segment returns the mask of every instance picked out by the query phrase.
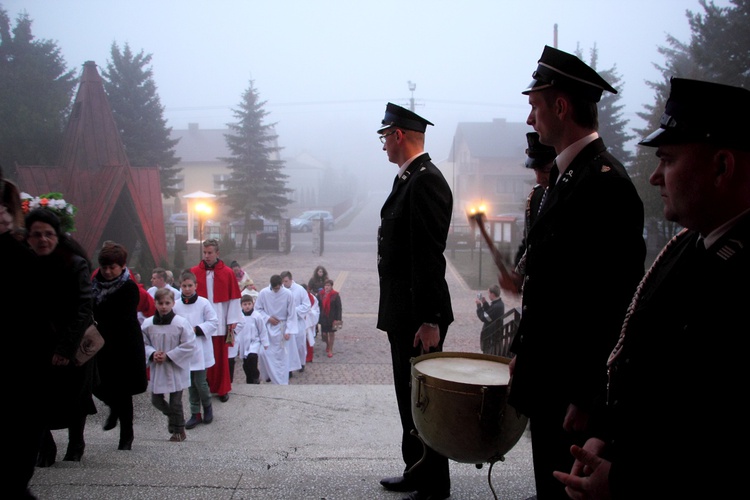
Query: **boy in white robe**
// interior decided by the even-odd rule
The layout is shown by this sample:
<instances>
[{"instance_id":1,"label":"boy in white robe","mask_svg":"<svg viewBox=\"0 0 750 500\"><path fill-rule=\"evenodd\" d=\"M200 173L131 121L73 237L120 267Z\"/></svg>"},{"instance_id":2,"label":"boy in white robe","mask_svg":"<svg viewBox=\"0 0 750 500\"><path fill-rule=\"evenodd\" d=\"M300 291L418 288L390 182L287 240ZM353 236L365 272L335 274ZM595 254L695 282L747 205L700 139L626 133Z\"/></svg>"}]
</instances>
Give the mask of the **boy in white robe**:
<instances>
[{"instance_id":1,"label":"boy in white robe","mask_svg":"<svg viewBox=\"0 0 750 500\"><path fill-rule=\"evenodd\" d=\"M269 349L259 352L259 366L261 374L261 378L276 384L288 385L289 377L289 357L286 349L296 348L296 343L292 344L289 340L292 335L297 333L297 323L295 317L294 301L291 292L282 285L282 278L278 275L273 275L270 279L270 285L261 290L255 304L255 309L261 317L269 339Z\"/></svg>"},{"instance_id":2,"label":"boy in white robe","mask_svg":"<svg viewBox=\"0 0 750 500\"><path fill-rule=\"evenodd\" d=\"M184 271L180 277L181 296L174 306L174 313L187 319L191 325L196 336L196 342L190 366L190 376L189 401L191 416L185 425L185 429L192 429L200 423L209 424L213 421L213 411L211 401L211 394L207 379L207 369L215 364L212 338L218 330L218 318L212 304L205 298L198 295L196 290L197 282L195 275L189 271ZM204 410L201 414L201 405Z\"/></svg>"},{"instance_id":3,"label":"boy in white robe","mask_svg":"<svg viewBox=\"0 0 750 500\"><path fill-rule=\"evenodd\" d=\"M254 300L252 296L248 295L243 295L241 302L244 318L236 327L236 342L242 362L242 366L246 377L246 384L260 384L260 374L258 368L258 360L261 344L265 350L269 345L268 335L262 318L260 314L254 311Z\"/></svg>"},{"instance_id":4,"label":"boy in white robe","mask_svg":"<svg viewBox=\"0 0 750 500\"><path fill-rule=\"evenodd\" d=\"M186 439L184 414L182 403L182 391L190 385L190 366L196 337L188 320L174 313L174 293L168 289L161 289L156 292L155 298L157 313L143 322L142 329L144 339L146 360L149 364L152 388L152 404L168 417L168 427L171 434L170 441L182 442ZM164 399L168 393L169 403Z\"/></svg>"},{"instance_id":5,"label":"boy in white robe","mask_svg":"<svg viewBox=\"0 0 750 500\"><path fill-rule=\"evenodd\" d=\"M290 357L290 371L294 371L298 370L303 373L306 360L306 331L305 316L309 313L311 304L307 293L305 289L294 281L290 271L285 271L280 274L283 286L291 291L294 300L295 316L297 324L297 333L290 342L296 344L296 349L288 349L288 353Z\"/></svg>"}]
</instances>

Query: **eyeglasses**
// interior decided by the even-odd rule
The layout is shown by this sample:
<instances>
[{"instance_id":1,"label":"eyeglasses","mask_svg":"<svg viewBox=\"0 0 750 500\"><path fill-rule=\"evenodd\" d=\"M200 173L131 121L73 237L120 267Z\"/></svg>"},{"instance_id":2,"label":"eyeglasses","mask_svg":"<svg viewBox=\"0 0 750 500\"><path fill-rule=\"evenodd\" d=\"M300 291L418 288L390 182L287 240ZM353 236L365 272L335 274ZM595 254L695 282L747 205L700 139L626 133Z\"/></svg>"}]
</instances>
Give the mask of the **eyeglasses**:
<instances>
[{"instance_id":1,"label":"eyeglasses","mask_svg":"<svg viewBox=\"0 0 750 500\"><path fill-rule=\"evenodd\" d=\"M399 130L397 129L385 134L379 136L379 138L382 144L385 144L386 142L386 138L391 135L396 133Z\"/></svg>"},{"instance_id":2,"label":"eyeglasses","mask_svg":"<svg viewBox=\"0 0 750 500\"><path fill-rule=\"evenodd\" d=\"M39 239L44 238L48 240L52 240L57 238L57 234L54 232L49 231L47 232L31 232L28 237L35 239Z\"/></svg>"}]
</instances>

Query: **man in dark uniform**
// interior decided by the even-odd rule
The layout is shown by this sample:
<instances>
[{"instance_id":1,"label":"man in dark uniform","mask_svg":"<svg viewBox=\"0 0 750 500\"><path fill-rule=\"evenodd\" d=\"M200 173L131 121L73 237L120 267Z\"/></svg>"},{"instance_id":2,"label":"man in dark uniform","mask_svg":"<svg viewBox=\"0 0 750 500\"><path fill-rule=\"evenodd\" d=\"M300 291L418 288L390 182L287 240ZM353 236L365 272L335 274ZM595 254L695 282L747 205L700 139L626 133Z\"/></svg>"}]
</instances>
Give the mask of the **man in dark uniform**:
<instances>
[{"instance_id":1,"label":"man in dark uniform","mask_svg":"<svg viewBox=\"0 0 750 500\"><path fill-rule=\"evenodd\" d=\"M549 184L549 177L553 162L556 156L555 148L539 143L539 135L535 132L530 132L526 134L528 148L526 150L527 159L524 166L534 170L535 178L535 184L527 197L527 201L525 209L524 230L524 236L517 252L515 262L518 272L521 276L525 274L524 269L525 263L522 259L526 249L526 238L539 210L544 192Z\"/></svg>"},{"instance_id":2,"label":"man in dark uniform","mask_svg":"<svg viewBox=\"0 0 750 500\"><path fill-rule=\"evenodd\" d=\"M645 248L643 237L643 205L624 167L607 150L597 132L598 122L597 104L604 90L617 92L591 68L575 56L546 46L526 91L531 109L527 122L539 135L540 143L554 147L557 155L540 211L528 234L521 321L511 349L515 355L510 365L513 381L508 403L529 417L537 495L540 500L567 498L564 488L553 476L554 470L570 470L573 461L569 451L572 443L583 443L588 434L588 419L592 412L603 405L602 396L607 379L601 367L618 336L623 317L643 271Z\"/></svg>"},{"instance_id":3,"label":"man in dark uniform","mask_svg":"<svg viewBox=\"0 0 750 500\"><path fill-rule=\"evenodd\" d=\"M411 358L426 353L440 351L449 325L453 320L450 295L445 278L446 262L443 254L452 213L452 194L446 180L424 151L425 131L430 122L403 107L388 102L382 126L377 130L389 160L400 167L391 191L381 210L381 224L378 235L378 268L380 284L380 295L377 328L386 332L390 343L396 396L402 427L402 452L405 468L403 475L380 480L386 490L411 492L406 499L439 500L450 496L449 460L427 447L425 461L411 471L424 453L421 441L409 433L415 428L411 413Z\"/></svg>"},{"instance_id":4,"label":"man in dark uniform","mask_svg":"<svg viewBox=\"0 0 750 500\"><path fill-rule=\"evenodd\" d=\"M665 218L686 228L666 245L640 284L625 318L618 343L609 358L608 425L583 447L572 450L577 459L570 476L561 472L554 474L567 485L572 498L731 498L746 486L748 433L746 408L748 333L747 307L750 302L750 204L750 90L700 81L674 78L660 128L639 143L655 148L659 163L649 181L660 189Z\"/></svg>"}]
</instances>

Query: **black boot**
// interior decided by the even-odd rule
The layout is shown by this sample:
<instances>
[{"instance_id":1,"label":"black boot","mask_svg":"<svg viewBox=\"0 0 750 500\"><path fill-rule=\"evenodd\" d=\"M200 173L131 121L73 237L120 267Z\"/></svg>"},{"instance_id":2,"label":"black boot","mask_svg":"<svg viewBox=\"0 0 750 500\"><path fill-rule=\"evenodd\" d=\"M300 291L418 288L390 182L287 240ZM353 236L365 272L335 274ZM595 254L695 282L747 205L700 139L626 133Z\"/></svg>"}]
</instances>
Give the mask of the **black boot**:
<instances>
[{"instance_id":1,"label":"black boot","mask_svg":"<svg viewBox=\"0 0 750 500\"><path fill-rule=\"evenodd\" d=\"M85 447L84 434L86 415L83 415L77 419L68 429L68 446L63 461L80 461L84 452Z\"/></svg>"},{"instance_id":2,"label":"black boot","mask_svg":"<svg viewBox=\"0 0 750 500\"><path fill-rule=\"evenodd\" d=\"M45 430L42 437L39 448L36 465L38 467L49 467L55 463L56 459L57 448L54 439L50 430Z\"/></svg>"},{"instance_id":3,"label":"black boot","mask_svg":"<svg viewBox=\"0 0 750 500\"><path fill-rule=\"evenodd\" d=\"M121 426L120 439L118 447L118 450L131 450L134 437L134 433L133 429L132 422L128 425L125 425L121 420Z\"/></svg>"},{"instance_id":4,"label":"black boot","mask_svg":"<svg viewBox=\"0 0 750 500\"><path fill-rule=\"evenodd\" d=\"M104 431L108 431L114 429L117 425L118 417L115 411L111 409L108 417L103 425L103 429Z\"/></svg>"}]
</instances>

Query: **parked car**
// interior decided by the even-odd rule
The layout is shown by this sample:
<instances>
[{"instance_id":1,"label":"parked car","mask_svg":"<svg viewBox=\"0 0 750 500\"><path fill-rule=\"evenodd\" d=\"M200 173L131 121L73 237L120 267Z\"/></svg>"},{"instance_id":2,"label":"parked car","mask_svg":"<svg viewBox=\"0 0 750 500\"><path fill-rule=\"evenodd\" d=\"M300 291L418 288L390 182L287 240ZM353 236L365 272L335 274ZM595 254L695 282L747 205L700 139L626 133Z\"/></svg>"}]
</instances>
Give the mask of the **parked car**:
<instances>
[{"instance_id":1,"label":"parked car","mask_svg":"<svg viewBox=\"0 0 750 500\"><path fill-rule=\"evenodd\" d=\"M312 225L314 220L323 219L324 221L324 226L326 230L333 230L335 223L334 218L329 211L312 210L310 211L306 211L294 218L290 219L291 230L294 232L308 232L312 231Z\"/></svg>"}]
</instances>

